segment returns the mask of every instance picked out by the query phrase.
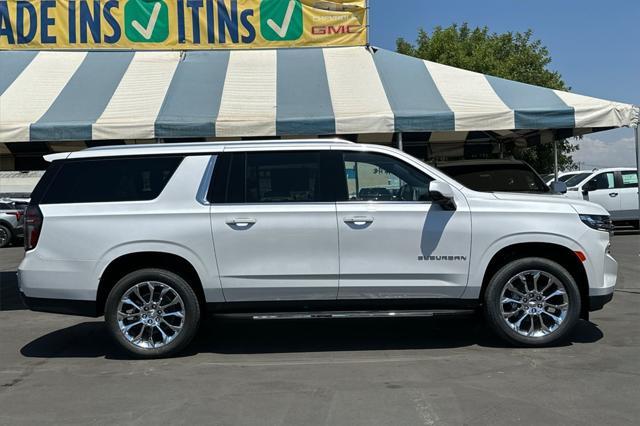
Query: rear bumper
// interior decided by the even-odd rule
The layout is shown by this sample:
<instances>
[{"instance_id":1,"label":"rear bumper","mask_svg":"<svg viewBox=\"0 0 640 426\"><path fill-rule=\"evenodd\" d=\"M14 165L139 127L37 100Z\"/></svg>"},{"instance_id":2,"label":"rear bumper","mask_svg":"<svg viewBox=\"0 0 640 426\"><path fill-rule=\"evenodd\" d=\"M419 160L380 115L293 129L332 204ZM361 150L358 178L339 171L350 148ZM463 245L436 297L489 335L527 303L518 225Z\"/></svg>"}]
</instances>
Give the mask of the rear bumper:
<instances>
[{"instance_id":1,"label":"rear bumper","mask_svg":"<svg viewBox=\"0 0 640 426\"><path fill-rule=\"evenodd\" d=\"M91 317L98 317L96 302L89 301L64 299L38 298L25 296L23 292L19 292L24 303L29 309L34 311L72 315Z\"/></svg>"}]
</instances>

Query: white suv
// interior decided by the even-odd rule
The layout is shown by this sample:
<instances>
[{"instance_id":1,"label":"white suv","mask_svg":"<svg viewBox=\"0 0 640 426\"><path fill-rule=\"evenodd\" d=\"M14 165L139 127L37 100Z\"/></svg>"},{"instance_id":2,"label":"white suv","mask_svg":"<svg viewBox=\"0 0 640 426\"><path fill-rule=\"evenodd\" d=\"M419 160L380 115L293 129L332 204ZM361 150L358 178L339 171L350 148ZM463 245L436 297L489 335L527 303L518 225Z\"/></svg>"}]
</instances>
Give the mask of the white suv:
<instances>
[{"instance_id":1,"label":"white suv","mask_svg":"<svg viewBox=\"0 0 640 426\"><path fill-rule=\"evenodd\" d=\"M247 315L256 319L283 318L405 316L468 313L481 308L495 332L516 345L532 346L547 345L566 337L576 322L612 299L618 266L609 253L609 216L603 208L593 203L556 196L477 192L468 189L437 170L404 153L388 147L357 144L336 140L300 140L156 145L93 149L45 157L52 163L35 190L26 214L26 255L18 270L20 287L27 305L33 310L98 316L104 314L109 328L121 346L140 357L168 356L184 348L193 339L203 313Z\"/></svg>"},{"instance_id":2,"label":"white suv","mask_svg":"<svg viewBox=\"0 0 640 426\"><path fill-rule=\"evenodd\" d=\"M616 224L629 224L638 229L640 225L639 219L638 177L637 168L608 168L598 170L586 176L580 182L575 182L573 187L569 188L567 195L571 198L583 199L597 203L607 210Z\"/></svg>"}]
</instances>

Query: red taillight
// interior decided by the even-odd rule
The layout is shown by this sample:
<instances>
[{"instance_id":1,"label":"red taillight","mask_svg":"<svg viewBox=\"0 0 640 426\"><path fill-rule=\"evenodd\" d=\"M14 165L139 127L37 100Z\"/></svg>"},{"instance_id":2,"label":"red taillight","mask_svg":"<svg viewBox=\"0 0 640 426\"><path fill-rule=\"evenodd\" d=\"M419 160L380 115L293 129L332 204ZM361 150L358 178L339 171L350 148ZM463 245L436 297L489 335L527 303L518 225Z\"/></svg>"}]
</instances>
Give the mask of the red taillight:
<instances>
[{"instance_id":1,"label":"red taillight","mask_svg":"<svg viewBox=\"0 0 640 426\"><path fill-rule=\"evenodd\" d=\"M35 248L39 239L43 222L43 217L38 205L29 205L25 212L25 239L24 237L25 245L25 250L31 250Z\"/></svg>"},{"instance_id":2,"label":"red taillight","mask_svg":"<svg viewBox=\"0 0 640 426\"><path fill-rule=\"evenodd\" d=\"M21 219L23 215L23 212L21 211L18 211L14 212L14 213L16 217L16 220L19 222Z\"/></svg>"}]
</instances>

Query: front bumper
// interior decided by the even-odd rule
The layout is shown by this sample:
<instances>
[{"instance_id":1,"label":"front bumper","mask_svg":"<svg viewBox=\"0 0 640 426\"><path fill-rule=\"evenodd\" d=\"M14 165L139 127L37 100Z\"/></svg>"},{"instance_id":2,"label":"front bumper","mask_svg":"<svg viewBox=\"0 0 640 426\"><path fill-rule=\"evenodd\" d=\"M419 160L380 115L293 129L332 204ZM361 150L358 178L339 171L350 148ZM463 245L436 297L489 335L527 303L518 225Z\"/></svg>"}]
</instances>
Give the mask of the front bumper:
<instances>
[{"instance_id":1,"label":"front bumper","mask_svg":"<svg viewBox=\"0 0 640 426\"><path fill-rule=\"evenodd\" d=\"M603 276L601 286L597 287L589 287L589 303L588 310L592 312L602 309L604 305L608 303L612 300L617 280L618 265L615 259L610 254L606 253L605 255L602 276Z\"/></svg>"}]
</instances>

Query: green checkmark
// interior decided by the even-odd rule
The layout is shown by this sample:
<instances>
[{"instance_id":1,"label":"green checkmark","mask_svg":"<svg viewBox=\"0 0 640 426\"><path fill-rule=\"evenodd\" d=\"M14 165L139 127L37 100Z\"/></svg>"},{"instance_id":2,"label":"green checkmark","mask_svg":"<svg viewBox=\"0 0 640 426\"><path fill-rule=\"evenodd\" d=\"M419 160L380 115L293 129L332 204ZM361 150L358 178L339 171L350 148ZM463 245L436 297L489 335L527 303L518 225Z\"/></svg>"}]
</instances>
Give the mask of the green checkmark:
<instances>
[{"instance_id":1,"label":"green checkmark","mask_svg":"<svg viewBox=\"0 0 640 426\"><path fill-rule=\"evenodd\" d=\"M125 33L128 39L133 42L148 43L156 43L165 41L169 35L169 17L167 4L162 0L129 0L126 4L124 9L125 25Z\"/></svg>"},{"instance_id":2,"label":"green checkmark","mask_svg":"<svg viewBox=\"0 0 640 426\"><path fill-rule=\"evenodd\" d=\"M299 39L303 33L303 15L300 0L263 0L260 5L260 26L262 35L265 40L274 41L289 41Z\"/></svg>"}]
</instances>

